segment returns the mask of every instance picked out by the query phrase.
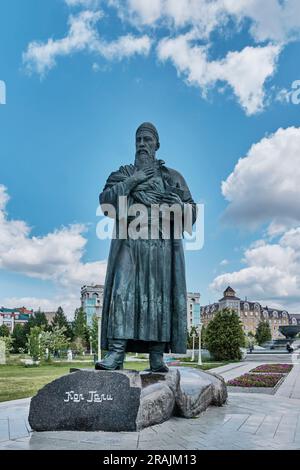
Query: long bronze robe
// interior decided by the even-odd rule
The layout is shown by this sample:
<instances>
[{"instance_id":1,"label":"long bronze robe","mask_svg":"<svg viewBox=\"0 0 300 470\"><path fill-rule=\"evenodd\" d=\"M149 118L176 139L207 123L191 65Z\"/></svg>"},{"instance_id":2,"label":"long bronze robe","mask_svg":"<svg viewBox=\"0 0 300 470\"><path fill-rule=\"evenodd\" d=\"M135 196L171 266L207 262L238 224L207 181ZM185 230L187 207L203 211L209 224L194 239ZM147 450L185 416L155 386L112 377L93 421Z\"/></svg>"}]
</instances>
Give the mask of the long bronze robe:
<instances>
[{"instance_id":1,"label":"long bronze robe","mask_svg":"<svg viewBox=\"0 0 300 470\"><path fill-rule=\"evenodd\" d=\"M105 282L102 318L101 345L104 350L108 348L108 338L127 339L127 351L136 352L148 352L149 342L166 342L165 352L186 353L187 329L187 301L184 252L181 239L158 239L112 239ZM157 198L163 198L164 191L171 188L180 195L183 202L192 205L193 224L196 217L196 207L186 183L180 173L164 166L164 161L156 160L158 171L156 177L149 181L136 186L134 174L135 166L131 165L122 166L118 171L111 174L100 197L100 204L112 204L116 209L118 217L118 196L128 196L128 207L134 203L142 203L148 206L157 202Z\"/></svg>"}]
</instances>

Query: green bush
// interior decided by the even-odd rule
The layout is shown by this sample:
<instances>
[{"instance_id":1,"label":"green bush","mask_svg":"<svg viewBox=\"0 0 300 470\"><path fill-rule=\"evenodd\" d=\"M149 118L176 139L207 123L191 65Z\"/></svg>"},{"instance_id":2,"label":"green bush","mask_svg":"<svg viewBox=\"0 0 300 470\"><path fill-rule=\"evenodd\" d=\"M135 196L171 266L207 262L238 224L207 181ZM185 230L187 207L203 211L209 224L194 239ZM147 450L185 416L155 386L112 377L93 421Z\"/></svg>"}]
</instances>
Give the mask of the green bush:
<instances>
[{"instance_id":1,"label":"green bush","mask_svg":"<svg viewBox=\"0 0 300 470\"><path fill-rule=\"evenodd\" d=\"M261 320L258 325L257 328L255 337L258 344L261 345L268 341L269 341L273 338L272 337L270 326L268 321Z\"/></svg>"},{"instance_id":2,"label":"green bush","mask_svg":"<svg viewBox=\"0 0 300 470\"><path fill-rule=\"evenodd\" d=\"M218 312L215 316L209 323L206 329L205 336L205 342L207 348L215 360L219 361L238 360L242 359L241 347L245 347L245 337L240 319L235 311L229 309L225 309Z\"/></svg>"}]
</instances>

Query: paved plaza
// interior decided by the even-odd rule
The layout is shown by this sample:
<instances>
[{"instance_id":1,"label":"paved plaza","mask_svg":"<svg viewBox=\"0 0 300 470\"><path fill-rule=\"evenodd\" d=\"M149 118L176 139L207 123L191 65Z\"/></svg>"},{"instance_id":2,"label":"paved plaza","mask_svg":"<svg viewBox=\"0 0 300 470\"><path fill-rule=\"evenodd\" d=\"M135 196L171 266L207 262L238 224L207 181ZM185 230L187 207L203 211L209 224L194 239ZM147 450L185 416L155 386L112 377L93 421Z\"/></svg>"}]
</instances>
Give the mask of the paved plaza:
<instances>
[{"instance_id":1,"label":"paved plaza","mask_svg":"<svg viewBox=\"0 0 300 470\"><path fill-rule=\"evenodd\" d=\"M105 432L49 432L41 433L31 432L27 419L28 415L30 399L19 400L0 404L0 449L47 450L57 449L80 450L179 450L258 449L300 449L300 364L296 364L292 371L274 395L250 393L230 393L228 403L221 408L211 407L195 419L173 418L166 422L138 432L109 433ZM223 376L226 381L242 374L263 363L251 361L231 364L213 370Z\"/></svg>"}]
</instances>

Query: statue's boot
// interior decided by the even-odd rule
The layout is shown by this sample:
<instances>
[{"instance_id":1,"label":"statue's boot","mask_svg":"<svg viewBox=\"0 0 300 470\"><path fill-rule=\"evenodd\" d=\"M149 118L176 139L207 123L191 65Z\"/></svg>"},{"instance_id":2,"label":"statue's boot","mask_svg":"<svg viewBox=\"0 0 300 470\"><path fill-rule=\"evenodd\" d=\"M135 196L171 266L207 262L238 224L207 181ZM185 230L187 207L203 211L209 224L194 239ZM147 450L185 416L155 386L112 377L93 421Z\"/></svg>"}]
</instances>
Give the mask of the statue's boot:
<instances>
[{"instance_id":1,"label":"statue's boot","mask_svg":"<svg viewBox=\"0 0 300 470\"><path fill-rule=\"evenodd\" d=\"M163 360L163 355L165 348L165 343L163 342L152 342L149 347L149 351L150 369L152 372L165 373L169 371L168 367L166 365Z\"/></svg>"},{"instance_id":2,"label":"statue's boot","mask_svg":"<svg viewBox=\"0 0 300 470\"><path fill-rule=\"evenodd\" d=\"M108 352L103 360L95 364L95 370L118 370L123 369L123 364L125 357L126 348L127 340L117 339L109 339L108 342L109 351Z\"/></svg>"}]
</instances>

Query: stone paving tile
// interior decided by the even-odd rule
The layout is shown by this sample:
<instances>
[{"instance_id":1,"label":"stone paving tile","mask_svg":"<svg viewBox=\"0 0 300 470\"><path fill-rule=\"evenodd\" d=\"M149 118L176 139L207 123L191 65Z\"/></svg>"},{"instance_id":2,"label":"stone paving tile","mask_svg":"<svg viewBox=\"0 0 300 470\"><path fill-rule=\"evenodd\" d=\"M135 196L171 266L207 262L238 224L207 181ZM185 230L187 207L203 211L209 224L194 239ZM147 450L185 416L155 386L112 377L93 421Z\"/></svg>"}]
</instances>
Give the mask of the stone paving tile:
<instances>
[{"instance_id":1,"label":"stone paving tile","mask_svg":"<svg viewBox=\"0 0 300 470\"><path fill-rule=\"evenodd\" d=\"M298 416L298 420L296 425L294 439L295 442L298 441L300 442L300 413Z\"/></svg>"},{"instance_id":2,"label":"stone paving tile","mask_svg":"<svg viewBox=\"0 0 300 470\"><path fill-rule=\"evenodd\" d=\"M266 439L273 439L274 436L282 419L282 415L267 415L260 426L259 427L256 433L256 435L262 436Z\"/></svg>"},{"instance_id":3,"label":"stone paving tile","mask_svg":"<svg viewBox=\"0 0 300 470\"><path fill-rule=\"evenodd\" d=\"M11 440L15 440L15 439L28 436L29 434L24 418L12 418L14 419L9 419L9 436Z\"/></svg>"},{"instance_id":4,"label":"stone paving tile","mask_svg":"<svg viewBox=\"0 0 300 470\"><path fill-rule=\"evenodd\" d=\"M9 434L8 419L1 419L0 422L0 442L5 441L7 441L9 438Z\"/></svg>"},{"instance_id":5,"label":"stone paving tile","mask_svg":"<svg viewBox=\"0 0 300 470\"><path fill-rule=\"evenodd\" d=\"M11 440L4 442L0 444L0 450L28 450L30 449L29 444L29 437L27 441L23 440Z\"/></svg>"},{"instance_id":6,"label":"stone paving tile","mask_svg":"<svg viewBox=\"0 0 300 470\"><path fill-rule=\"evenodd\" d=\"M262 414L258 414L256 415L249 415L247 420L243 423L242 424L238 430L243 433L246 433L255 434L261 425L264 420L266 415Z\"/></svg>"},{"instance_id":7,"label":"stone paving tile","mask_svg":"<svg viewBox=\"0 0 300 470\"><path fill-rule=\"evenodd\" d=\"M232 430L237 430L246 422L250 415L248 414L233 414L230 419L223 424L222 428L224 431L225 432L229 432Z\"/></svg>"}]
</instances>

